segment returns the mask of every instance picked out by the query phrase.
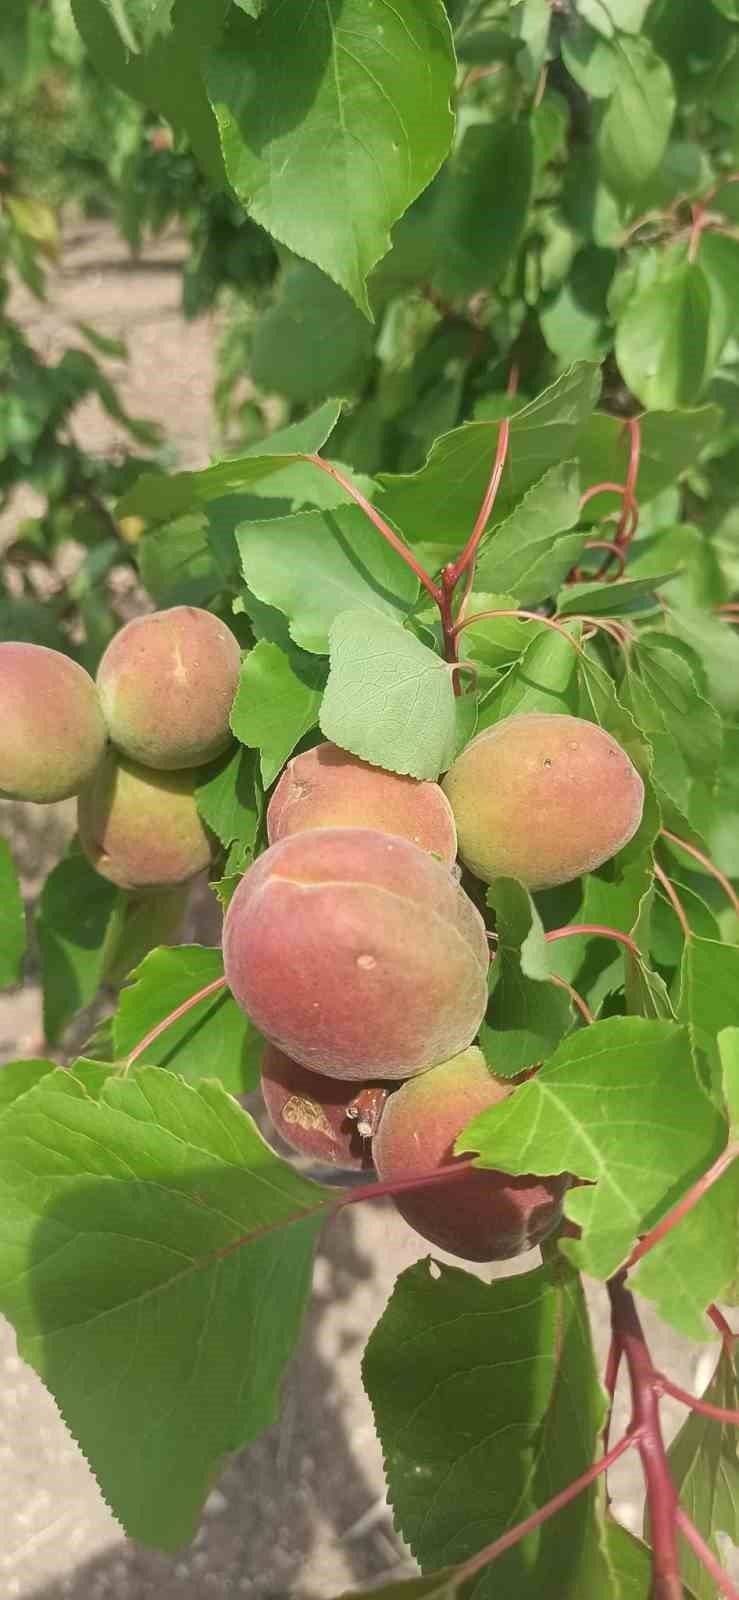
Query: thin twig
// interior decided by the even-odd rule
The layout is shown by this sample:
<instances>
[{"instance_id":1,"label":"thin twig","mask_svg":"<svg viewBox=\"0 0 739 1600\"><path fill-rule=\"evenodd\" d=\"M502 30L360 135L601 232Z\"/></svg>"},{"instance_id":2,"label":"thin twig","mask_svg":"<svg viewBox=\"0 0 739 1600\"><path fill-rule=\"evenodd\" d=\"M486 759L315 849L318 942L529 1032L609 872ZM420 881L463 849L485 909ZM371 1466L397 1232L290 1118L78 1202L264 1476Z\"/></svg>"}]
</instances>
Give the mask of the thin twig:
<instances>
[{"instance_id":1,"label":"thin twig","mask_svg":"<svg viewBox=\"0 0 739 1600\"><path fill-rule=\"evenodd\" d=\"M696 1412L729 1425L739 1426L739 1411L720 1407L695 1396L680 1386L675 1384L663 1374L658 1374L657 1379L658 1392L669 1396Z\"/></svg>"},{"instance_id":2,"label":"thin twig","mask_svg":"<svg viewBox=\"0 0 739 1600\"><path fill-rule=\"evenodd\" d=\"M619 942L627 948L635 960L641 962L641 956L637 945L629 935L605 925L593 924L572 924L562 928L549 931L544 934L545 941L552 942L565 938L579 935L602 936Z\"/></svg>"},{"instance_id":3,"label":"thin twig","mask_svg":"<svg viewBox=\"0 0 739 1600\"><path fill-rule=\"evenodd\" d=\"M739 1140L730 1143L718 1158L690 1188L660 1222L640 1239L630 1254L625 1270L629 1270L661 1241L699 1202L731 1166L739 1153Z\"/></svg>"},{"instance_id":4,"label":"thin twig","mask_svg":"<svg viewBox=\"0 0 739 1600\"><path fill-rule=\"evenodd\" d=\"M667 875L655 860L653 866L654 875L661 885L680 923L686 942L690 942L693 936L692 930L681 902L675 889Z\"/></svg>"},{"instance_id":5,"label":"thin twig","mask_svg":"<svg viewBox=\"0 0 739 1600\"><path fill-rule=\"evenodd\" d=\"M307 453L301 458L318 467L337 482L364 512L387 542L414 573L436 604L440 605L442 598L442 592L422 566L417 561L408 547L389 525L365 496L336 468L318 455Z\"/></svg>"},{"instance_id":6,"label":"thin twig","mask_svg":"<svg viewBox=\"0 0 739 1600\"><path fill-rule=\"evenodd\" d=\"M712 875L721 886L730 901L735 912L739 915L739 897L727 877L704 852L663 827L662 836L680 848L700 863L708 873Z\"/></svg>"},{"instance_id":7,"label":"thin twig","mask_svg":"<svg viewBox=\"0 0 739 1600\"><path fill-rule=\"evenodd\" d=\"M584 999L574 987L564 978L556 974L549 974L550 980L568 993L572 1001L588 1024L594 1024L594 1018Z\"/></svg>"},{"instance_id":8,"label":"thin twig","mask_svg":"<svg viewBox=\"0 0 739 1600\"><path fill-rule=\"evenodd\" d=\"M706 1543L683 1507L678 1505L676 1513L677 1526L685 1539L690 1545L726 1600L739 1600L739 1591Z\"/></svg>"},{"instance_id":9,"label":"thin twig","mask_svg":"<svg viewBox=\"0 0 739 1600\"><path fill-rule=\"evenodd\" d=\"M474 561L478 547L486 529L497 495L505 464L508 448L510 432L510 419L504 418L500 424L496 450L490 479L472 532L460 555L448 570L450 586L454 587L459 578Z\"/></svg>"},{"instance_id":10,"label":"thin twig","mask_svg":"<svg viewBox=\"0 0 739 1600\"><path fill-rule=\"evenodd\" d=\"M226 982L225 977L220 977L189 997L150 1030L130 1054L127 1059L128 1068L139 1058L152 1042L195 1006L213 994L225 987Z\"/></svg>"}]
</instances>

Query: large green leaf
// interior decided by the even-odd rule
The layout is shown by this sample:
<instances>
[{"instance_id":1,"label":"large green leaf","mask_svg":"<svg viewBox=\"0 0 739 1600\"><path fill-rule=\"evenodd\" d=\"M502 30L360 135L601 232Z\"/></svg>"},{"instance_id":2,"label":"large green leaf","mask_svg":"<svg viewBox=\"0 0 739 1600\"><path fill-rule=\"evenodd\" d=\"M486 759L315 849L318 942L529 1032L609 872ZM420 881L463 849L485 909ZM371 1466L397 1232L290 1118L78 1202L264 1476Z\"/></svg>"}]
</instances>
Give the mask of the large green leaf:
<instances>
[{"instance_id":1,"label":"large green leaf","mask_svg":"<svg viewBox=\"0 0 739 1600\"><path fill-rule=\"evenodd\" d=\"M418 596L418 581L406 562L380 535L360 507L353 505L322 512L302 512L290 517L240 525L236 535L244 577L252 594L288 617L291 638L303 649L318 654L327 654L330 627L340 612L363 610L391 617L408 612Z\"/></svg>"},{"instance_id":2,"label":"large green leaf","mask_svg":"<svg viewBox=\"0 0 739 1600\"><path fill-rule=\"evenodd\" d=\"M575 643L562 633L548 629L536 632L511 671L502 678L481 704L478 721L480 730L514 713L541 711L567 714L575 711L577 654ZM572 623L573 635L579 630L579 624Z\"/></svg>"},{"instance_id":3,"label":"large green leaf","mask_svg":"<svg viewBox=\"0 0 739 1600\"><path fill-rule=\"evenodd\" d=\"M475 581L480 588L516 594L524 608L554 593L580 554L588 534L586 530L571 531L579 516L579 482L575 463L553 465L528 491L508 518L499 525L483 549L477 564Z\"/></svg>"},{"instance_id":4,"label":"large green leaf","mask_svg":"<svg viewBox=\"0 0 739 1600\"><path fill-rule=\"evenodd\" d=\"M722 414L717 406L707 405L692 410L674 411L650 411L640 419L640 448L638 490L640 502L645 503L675 483L680 474L696 462L701 452L713 439L721 426ZM578 455L583 489L604 481L624 483L629 459L630 433L623 420L598 411L588 418L581 429L573 453ZM596 521L621 505L614 495L604 494L593 497L588 503L586 515Z\"/></svg>"},{"instance_id":5,"label":"large green leaf","mask_svg":"<svg viewBox=\"0 0 739 1600\"><path fill-rule=\"evenodd\" d=\"M437 542L454 550L472 529L491 473L498 437L498 423L477 422L466 424L441 437L433 447L424 466L415 473L379 476L385 490L380 505L410 542ZM548 389L513 414L510 427L510 447L495 513L496 523L502 520L552 465L571 459L581 427L597 401L600 384L598 368L582 362L569 370Z\"/></svg>"},{"instance_id":6,"label":"large green leaf","mask_svg":"<svg viewBox=\"0 0 739 1600\"><path fill-rule=\"evenodd\" d=\"M595 1372L587 1315L578 1278L559 1262L487 1285L455 1268L420 1262L403 1272L365 1352L363 1372L383 1450L390 1496L400 1530L425 1571L467 1558L522 1519L585 1470L597 1456L604 1398ZM601 1545L602 1491L596 1486L478 1576L474 1592L481 1597L516 1596L516 1600L539 1600L542 1594L568 1595L568 1600L586 1600L608 1591L609 1574Z\"/></svg>"},{"instance_id":7,"label":"large green leaf","mask_svg":"<svg viewBox=\"0 0 739 1600\"><path fill-rule=\"evenodd\" d=\"M711 311L711 297L704 271L695 263L675 258L665 264L658 280L632 298L618 322L615 345L616 357L625 381L645 406L669 408L688 404L698 398L707 375Z\"/></svg>"},{"instance_id":8,"label":"large green leaf","mask_svg":"<svg viewBox=\"0 0 739 1600\"><path fill-rule=\"evenodd\" d=\"M336 618L330 630L330 673L320 713L320 727L327 738L371 763L418 778L435 779L452 764L457 746L455 702L451 669L434 651L384 616L366 611L345 611Z\"/></svg>"},{"instance_id":9,"label":"large green leaf","mask_svg":"<svg viewBox=\"0 0 739 1600\"><path fill-rule=\"evenodd\" d=\"M331 1192L303 1180L267 1148L250 1119L219 1084L203 1082L195 1089L157 1066L85 1081L83 1065L78 1074L54 1072L14 1103L0 1122L0 1178L3 1239L0 1248L0 1306L17 1331L20 1353L41 1375L97 1477L104 1496L130 1536L171 1551L188 1540L224 1454L241 1447L275 1419L280 1378L299 1331L310 1280L313 1245Z\"/></svg>"},{"instance_id":10,"label":"large green leaf","mask_svg":"<svg viewBox=\"0 0 739 1600\"><path fill-rule=\"evenodd\" d=\"M126 903L124 894L96 872L84 856L73 853L53 868L46 881L37 905L37 933L42 962L44 1033L50 1044L57 1043L74 1014L93 1000L104 975L106 959L105 940L114 915Z\"/></svg>"},{"instance_id":11,"label":"large green leaf","mask_svg":"<svg viewBox=\"0 0 739 1600\"><path fill-rule=\"evenodd\" d=\"M160 35L165 36L170 31L173 0L104 0L105 5L126 49L133 52L146 51Z\"/></svg>"},{"instance_id":12,"label":"large green leaf","mask_svg":"<svg viewBox=\"0 0 739 1600\"><path fill-rule=\"evenodd\" d=\"M145 1062L170 1068L192 1084L206 1077L218 1078L225 1088L236 1094L251 1090L257 1085L263 1040L224 987L192 1007L148 1045L141 1059ZM113 1022L115 1057L125 1059L154 1027L198 991L223 976L223 962L220 950L195 945L156 949L148 955L123 989Z\"/></svg>"},{"instance_id":13,"label":"large green leaf","mask_svg":"<svg viewBox=\"0 0 739 1600\"><path fill-rule=\"evenodd\" d=\"M438 227L443 246L434 278L440 294L454 298L466 297L497 284L518 249L526 226L533 181L533 149L529 121L514 122L507 116L491 123L477 123L469 127L456 154L445 171L438 211Z\"/></svg>"},{"instance_id":14,"label":"large green leaf","mask_svg":"<svg viewBox=\"0 0 739 1600\"><path fill-rule=\"evenodd\" d=\"M4 839L0 839L0 988L8 987L20 980L26 941L24 906L21 891L9 846Z\"/></svg>"},{"instance_id":15,"label":"large green leaf","mask_svg":"<svg viewBox=\"0 0 739 1600\"><path fill-rule=\"evenodd\" d=\"M299 741L317 725L325 674L324 664L297 651L287 652L268 640L260 640L243 662L237 692L231 714L231 726L238 739L249 747L259 750L262 781L266 789L271 785Z\"/></svg>"},{"instance_id":16,"label":"large green leaf","mask_svg":"<svg viewBox=\"0 0 739 1600\"><path fill-rule=\"evenodd\" d=\"M283 5L269 5L256 23L233 11L206 68L209 92L219 124L225 164L232 185L254 219L297 254L315 263L369 313L365 281L372 267L390 248L390 229L432 179L448 152L453 126L449 102L455 78L450 27L441 0L343 0L341 5L305 6L304 0L284 0Z\"/></svg>"},{"instance_id":17,"label":"large green leaf","mask_svg":"<svg viewBox=\"0 0 739 1600\"><path fill-rule=\"evenodd\" d=\"M734 1544L739 1543L739 1458L737 1452L738 1435L736 1427L693 1412L688 1417L668 1451L671 1475L682 1504L718 1559L722 1557L717 1536L725 1533ZM739 1387L735 1365L728 1353L723 1350L715 1373L703 1397L709 1403L728 1409L739 1410ZM681 1574L697 1600L715 1600L715 1583L687 1542L680 1541Z\"/></svg>"},{"instance_id":18,"label":"large green leaf","mask_svg":"<svg viewBox=\"0 0 739 1600\"><path fill-rule=\"evenodd\" d=\"M631 38L615 36L615 86L599 131L599 145L601 168L606 181L615 193L630 198L638 192L660 165L675 114L676 96L669 68L645 37Z\"/></svg>"},{"instance_id":19,"label":"large green leaf","mask_svg":"<svg viewBox=\"0 0 739 1600\"><path fill-rule=\"evenodd\" d=\"M698 1341L705 1340L716 1332L704 1313L711 1303L722 1300L736 1280L739 1267L739 1238L737 1234L737 1219L739 1215L739 1161L735 1161L676 1227L654 1246L639 1263L633 1276L634 1289L655 1303L660 1316L687 1337Z\"/></svg>"},{"instance_id":20,"label":"large green leaf","mask_svg":"<svg viewBox=\"0 0 739 1600\"><path fill-rule=\"evenodd\" d=\"M582 1226L581 1240L564 1242L562 1249L587 1272L605 1279L624 1262L637 1236L669 1208L683 1188L709 1165L725 1143L726 1131L722 1118L696 1079L686 1030L670 1022L621 1017L598 1022L565 1040L533 1080L521 1085L510 1098L477 1117L457 1140L457 1151L479 1151L479 1164L514 1172L548 1174L570 1172L590 1183L570 1190L566 1202L567 1215Z\"/></svg>"},{"instance_id":21,"label":"large green leaf","mask_svg":"<svg viewBox=\"0 0 739 1600\"><path fill-rule=\"evenodd\" d=\"M253 847L259 823L261 810L261 797L257 785L254 755L235 744L222 758L200 770L195 788L195 796L200 815L223 845L228 847L236 840L248 848Z\"/></svg>"},{"instance_id":22,"label":"large green leaf","mask_svg":"<svg viewBox=\"0 0 739 1600\"><path fill-rule=\"evenodd\" d=\"M353 395L366 380L372 355L372 327L344 291L308 262L298 262L286 273L278 300L257 320L249 361L250 378L266 392L278 392L297 404L307 404L329 394Z\"/></svg>"}]
</instances>

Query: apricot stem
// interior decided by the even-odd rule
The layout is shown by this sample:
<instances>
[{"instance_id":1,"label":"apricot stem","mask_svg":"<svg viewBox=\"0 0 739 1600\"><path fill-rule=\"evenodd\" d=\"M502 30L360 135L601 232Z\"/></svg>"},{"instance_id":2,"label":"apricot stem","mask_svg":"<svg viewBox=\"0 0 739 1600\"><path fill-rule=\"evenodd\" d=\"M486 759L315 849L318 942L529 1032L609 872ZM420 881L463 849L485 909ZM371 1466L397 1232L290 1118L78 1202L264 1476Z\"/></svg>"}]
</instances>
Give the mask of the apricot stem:
<instances>
[{"instance_id":1,"label":"apricot stem","mask_svg":"<svg viewBox=\"0 0 739 1600\"><path fill-rule=\"evenodd\" d=\"M545 941L550 942L576 935L602 936L619 942L624 945L637 962L641 962L641 956L638 947L630 936L618 930L605 925L591 924L572 924L568 926L547 932L544 934Z\"/></svg>"},{"instance_id":2,"label":"apricot stem","mask_svg":"<svg viewBox=\"0 0 739 1600\"><path fill-rule=\"evenodd\" d=\"M220 977L189 997L149 1031L145 1036L128 1056L126 1065L129 1069L154 1040L196 1005L214 993L224 988L226 982L225 977Z\"/></svg>"},{"instance_id":3,"label":"apricot stem","mask_svg":"<svg viewBox=\"0 0 739 1600\"><path fill-rule=\"evenodd\" d=\"M307 453L302 458L320 469L333 478L349 495L364 512L387 542L414 573L436 604L441 608L443 596L441 590L417 561L408 547L389 525L365 496L335 467L316 454Z\"/></svg>"},{"instance_id":4,"label":"apricot stem","mask_svg":"<svg viewBox=\"0 0 739 1600\"><path fill-rule=\"evenodd\" d=\"M739 915L739 898L728 878L712 861L707 855L698 848L677 836L669 830L661 829L662 836L677 846L696 860L712 875L721 886L730 901L735 912Z\"/></svg>"},{"instance_id":5,"label":"apricot stem","mask_svg":"<svg viewBox=\"0 0 739 1600\"><path fill-rule=\"evenodd\" d=\"M739 1410L727 1409L713 1404L693 1395L680 1386L675 1384L663 1374L657 1374L657 1391L669 1396L683 1404L691 1410L706 1416L731 1425L739 1426Z\"/></svg>"},{"instance_id":6,"label":"apricot stem","mask_svg":"<svg viewBox=\"0 0 739 1600\"><path fill-rule=\"evenodd\" d=\"M723 1152L682 1197L660 1222L640 1239L630 1254L624 1270L628 1271L682 1220L698 1203L731 1166L739 1153L739 1141L733 1141L728 1144Z\"/></svg>"}]
</instances>

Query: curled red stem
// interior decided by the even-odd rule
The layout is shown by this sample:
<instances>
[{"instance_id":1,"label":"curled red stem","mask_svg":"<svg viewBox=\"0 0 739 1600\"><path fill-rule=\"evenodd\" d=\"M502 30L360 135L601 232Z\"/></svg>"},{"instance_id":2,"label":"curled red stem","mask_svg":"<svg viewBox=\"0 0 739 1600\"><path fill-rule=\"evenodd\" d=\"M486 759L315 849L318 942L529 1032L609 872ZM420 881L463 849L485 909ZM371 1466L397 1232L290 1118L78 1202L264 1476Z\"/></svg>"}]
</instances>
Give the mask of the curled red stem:
<instances>
[{"instance_id":1,"label":"curled red stem","mask_svg":"<svg viewBox=\"0 0 739 1600\"><path fill-rule=\"evenodd\" d=\"M691 856L701 864L708 873L712 875L721 886L735 911L739 916L739 897L728 878L703 851L666 829L661 829L662 836Z\"/></svg>"},{"instance_id":2,"label":"curled red stem","mask_svg":"<svg viewBox=\"0 0 739 1600\"><path fill-rule=\"evenodd\" d=\"M149 1031L129 1055L127 1059L127 1067L131 1066L144 1052L152 1042L190 1010L209 996L225 988L226 981L224 977L220 977L189 997Z\"/></svg>"},{"instance_id":3,"label":"curled red stem","mask_svg":"<svg viewBox=\"0 0 739 1600\"><path fill-rule=\"evenodd\" d=\"M661 885L665 894L669 900L681 926L685 940L689 942L693 936L692 931L682 904L674 887L667 875L655 860L653 866L654 875Z\"/></svg>"},{"instance_id":4,"label":"curled red stem","mask_svg":"<svg viewBox=\"0 0 739 1600\"><path fill-rule=\"evenodd\" d=\"M657 1244L691 1211L728 1169L739 1154L739 1141L734 1141L729 1143L723 1152L691 1187L681 1199L656 1226L642 1236L632 1251L626 1264L626 1270L630 1269Z\"/></svg>"},{"instance_id":5,"label":"curled red stem","mask_svg":"<svg viewBox=\"0 0 739 1600\"><path fill-rule=\"evenodd\" d=\"M739 1426L739 1410L733 1410L717 1406L691 1394L690 1392L675 1384L663 1374L658 1374L656 1379L658 1392L669 1396L683 1404L691 1410L729 1425Z\"/></svg>"},{"instance_id":6,"label":"curled red stem","mask_svg":"<svg viewBox=\"0 0 739 1600\"><path fill-rule=\"evenodd\" d=\"M410 549L389 525L367 498L335 467L317 454L307 454L302 458L319 468L336 481L364 512L384 539L396 552L412 571L437 605L441 606L442 592L422 566L417 562Z\"/></svg>"},{"instance_id":7,"label":"curled red stem","mask_svg":"<svg viewBox=\"0 0 739 1600\"><path fill-rule=\"evenodd\" d=\"M626 486L614 481L604 480L591 486L580 496L579 507L581 512L591 499L603 493L612 492L622 497L627 493Z\"/></svg>"},{"instance_id":8,"label":"curled red stem","mask_svg":"<svg viewBox=\"0 0 739 1600\"><path fill-rule=\"evenodd\" d=\"M608 551L618 563L618 570L615 576L618 578L622 576L625 568L625 557L623 551L616 542L601 539L591 539L586 542L584 549L602 549Z\"/></svg>"},{"instance_id":9,"label":"curled red stem","mask_svg":"<svg viewBox=\"0 0 739 1600\"><path fill-rule=\"evenodd\" d=\"M581 654L581 647L562 623L534 612L520 609L494 609L473 614L472 616L456 623L453 628L455 639L466 628L483 621L500 617L508 617L524 621L532 621L550 628L564 636L577 652Z\"/></svg>"}]
</instances>

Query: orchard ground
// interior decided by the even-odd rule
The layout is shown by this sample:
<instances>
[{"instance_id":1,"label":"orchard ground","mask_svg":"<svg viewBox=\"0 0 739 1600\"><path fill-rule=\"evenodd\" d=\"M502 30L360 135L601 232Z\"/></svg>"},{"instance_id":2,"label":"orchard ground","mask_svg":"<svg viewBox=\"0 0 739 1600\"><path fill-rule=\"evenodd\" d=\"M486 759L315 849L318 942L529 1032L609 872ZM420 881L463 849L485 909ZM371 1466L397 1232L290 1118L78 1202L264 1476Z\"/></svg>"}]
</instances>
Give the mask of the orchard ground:
<instances>
[{"instance_id":1,"label":"orchard ground","mask_svg":"<svg viewBox=\"0 0 739 1600\"><path fill-rule=\"evenodd\" d=\"M247 1595L259 1600L317 1600L369 1582L409 1576L416 1570L395 1533L385 1504L380 1449L359 1380L359 1363L367 1333L379 1318L398 1272L429 1252L386 1201L346 1210L324 1233L316 1267L315 1292L299 1349L287 1376L282 1424L230 1463L211 1496L195 1543L171 1559L142 1550L123 1537L40 1380L16 1358L13 1331L0 1323L0 1501L4 1514L0 1585L3 1600L212 1600ZM216 327L209 317L185 324L179 310L181 244L172 234L157 242L133 265L113 229L98 223L79 227L65 247L62 267L50 275L48 303L41 307L23 292L11 305L35 346L50 358L78 340L74 322L87 321L104 334L126 338L130 360L107 364L131 413L160 421L179 449L179 466L204 466L212 442L210 400ZM13 845L29 902L73 829L74 802L43 809L0 802L0 828ZM30 981L22 992L0 996L0 1062L38 1051L41 1037L39 991ZM687 1388L704 1388L717 1347L688 1347L641 1307L655 1361ZM616 1515L639 1532L641 1477L636 1457L629 1454L610 1474ZM88 450L113 451L120 437L114 425L92 400L75 413L75 432ZM600 1361L604 1359L609 1327L604 1289L592 1285L591 1303ZM188 937L215 943L216 926L204 895L187 931ZM487 1280L536 1265L537 1251L500 1267L468 1268ZM670 1437L684 1417L683 1409L666 1400L662 1410ZM0 545L27 506L17 503L0 521ZM627 1420L627 1401L620 1385L613 1436Z\"/></svg>"}]
</instances>

